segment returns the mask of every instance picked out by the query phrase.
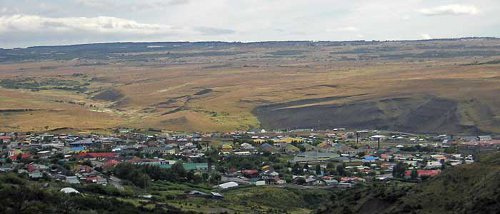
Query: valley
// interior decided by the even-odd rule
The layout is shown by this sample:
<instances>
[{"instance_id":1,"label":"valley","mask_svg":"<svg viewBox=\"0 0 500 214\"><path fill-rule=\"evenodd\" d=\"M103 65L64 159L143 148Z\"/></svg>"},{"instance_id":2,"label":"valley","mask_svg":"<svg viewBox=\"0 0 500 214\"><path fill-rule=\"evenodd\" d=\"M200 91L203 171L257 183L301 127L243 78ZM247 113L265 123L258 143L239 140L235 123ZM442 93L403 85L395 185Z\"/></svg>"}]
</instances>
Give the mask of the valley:
<instances>
[{"instance_id":1,"label":"valley","mask_svg":"<svg viewBox=\"0 0 500 214\"><path fill-rule=\"evenodd\" d=\"M500 133L500 63L500 39L485 38L415 41L292 42L227 43L223 42L175 43L118 43L26 48L0 50L0 129L7 131L43 131L64 129L71 131L103 131L118 127L209 132L214 131L246 130L255 128L280 129L313 128L317 129L346 128L360 128L429 133L443 132L457 134Z\"/></svg>"}]
</instances>

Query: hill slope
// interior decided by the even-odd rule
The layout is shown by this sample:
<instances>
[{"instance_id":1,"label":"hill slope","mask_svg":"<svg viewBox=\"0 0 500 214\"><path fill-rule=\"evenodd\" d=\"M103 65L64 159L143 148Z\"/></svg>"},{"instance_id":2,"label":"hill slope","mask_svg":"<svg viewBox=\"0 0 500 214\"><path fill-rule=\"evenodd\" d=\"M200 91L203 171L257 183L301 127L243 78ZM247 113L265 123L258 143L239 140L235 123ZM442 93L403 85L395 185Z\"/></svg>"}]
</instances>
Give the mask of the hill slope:
<instances>
[{"instance_id":1,"label":"hill slope","mask_svg":"<svg viewBox=\"0 0 500 214\"><path fill-rule=\"evenodd\" d=\"M479 163L461 166L446 170L440 175L415 186L401 185L375 186L367 188L354 190L345 193L345 198L341 196L327 208L319 211L321 213L344 212L367 213L497 213L500 208L500 163L500 153L496 152L487 156Z\"/></svg>"},{"instance_id":2,"label":"hill slope","mask_svg":"<svg viewBox=\"0 0 500 214\"><path fill-rule=\"evenodd\" d=\"M120 126L139 128L156 128L176 130L215 131L256 128L333 128L341 126L351 128L393 129L412 132L485 133L500 133L500 52L500 39L476 38L422 41L366 42L285 42L239 43L210 42L192 43L122 43L30 48L0 51L0 130L15 131L51 130L63 128L88 130L105 129Z\"/></svg>"}]
</instances>

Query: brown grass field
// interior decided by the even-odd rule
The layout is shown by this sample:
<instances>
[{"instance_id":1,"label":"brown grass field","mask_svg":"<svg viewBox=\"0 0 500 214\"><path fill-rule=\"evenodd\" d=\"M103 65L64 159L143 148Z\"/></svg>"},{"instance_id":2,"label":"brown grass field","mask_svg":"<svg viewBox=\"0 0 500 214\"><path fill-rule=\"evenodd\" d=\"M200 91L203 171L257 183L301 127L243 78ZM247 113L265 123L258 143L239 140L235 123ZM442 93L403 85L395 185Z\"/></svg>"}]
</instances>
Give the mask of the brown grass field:
<instances>
[{"instance_id":1,"label":"brown grass field","mask_svg":"<svg viewBox=\"0 0 500 214\"><path fill-rule=\"evenodd\" d=\"M56 55L48 59L11 60L0 63L0 80L15 81L31 78L38 82L70 80L85 87L82 91L68 90L57 88L58 83L45 83L36 90L22 86L15 88L4 85L0 89L0 131L42 131L62 129L81 131L93 131L119 127L148 128L189 131L226 131L256 128L332 128L336 127L385 129L420 132L477 133L500 133L500 39L474 39L468 40L401 42L391 42L333 45L316 44L244 45L207 46L170 50L122 51L118 53L110 53L107 58L96 58L81 56L70 59L59 59Z\"/></svg>"}]
</instances>

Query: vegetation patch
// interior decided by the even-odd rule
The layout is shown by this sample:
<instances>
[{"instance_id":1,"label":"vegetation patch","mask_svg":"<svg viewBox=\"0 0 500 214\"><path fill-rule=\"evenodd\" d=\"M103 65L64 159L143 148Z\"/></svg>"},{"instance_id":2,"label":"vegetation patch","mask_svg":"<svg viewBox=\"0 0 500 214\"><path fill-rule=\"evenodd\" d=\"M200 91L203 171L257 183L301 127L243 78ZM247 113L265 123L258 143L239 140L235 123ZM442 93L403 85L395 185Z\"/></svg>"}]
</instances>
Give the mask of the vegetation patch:
<instances>
[{"instance_id":1,"label":"vegetation patch","mask_svg":"<svg viewBox=\"0 0 500 214\"><path fill-rule=\"evenodd\" d=\"M98 93L97 94L93 96L93 99L99 100L110 101L112 102L117 101L125 97L124 96L119 90L112 88L111 89L107 89Z\"/></svg>"},{"instance_id":2,"label":"vegetation patch","mask_svg":"<svg viewBox=\"0 0 500 214\"><path fill-rule=\"evenodd\" d=\"M74 80L61 79L51 78L41 78L25 77L27 78L4 79L0 80L0 86L11 89L28 89L33 91L44 90L55 90L53 89L81 92L86 92L88 87L89 83L84 83Z\"/></svg>"}]
</instances>

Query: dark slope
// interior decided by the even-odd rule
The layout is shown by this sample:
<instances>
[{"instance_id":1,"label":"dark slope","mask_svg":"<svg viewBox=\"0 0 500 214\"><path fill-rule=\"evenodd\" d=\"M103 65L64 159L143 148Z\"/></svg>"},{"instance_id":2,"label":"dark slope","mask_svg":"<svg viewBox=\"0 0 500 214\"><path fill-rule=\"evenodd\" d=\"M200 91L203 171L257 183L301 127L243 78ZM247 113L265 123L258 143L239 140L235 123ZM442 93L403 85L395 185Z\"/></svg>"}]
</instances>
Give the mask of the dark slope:
<instances>
[{"instance_id":1,"label":"dark slope","mask_svg":"<svg viewBox=\"0 0 500 214\"><path fill-rule=\"evenodd\" d=\"M400 131L434 133L440 132L457 133L464 133L477 134L482 132L477 127L473 126L464 126L460 125L460 115L458 111L458 103L455 101L428 95L422 96L417 95L410 97L387 98L376 100L366 100L339 105L314 105L315 103L343 98L345 97L336 97L314 100L295 101L287 103L274 104L257 107L253 112L259 119L264 128L290 129L301 128L317 128L322 129L342 127L351 128L396 130ZM297 105L312 104L307 106L299 106Z\"/></svg>"}]
</instances>

